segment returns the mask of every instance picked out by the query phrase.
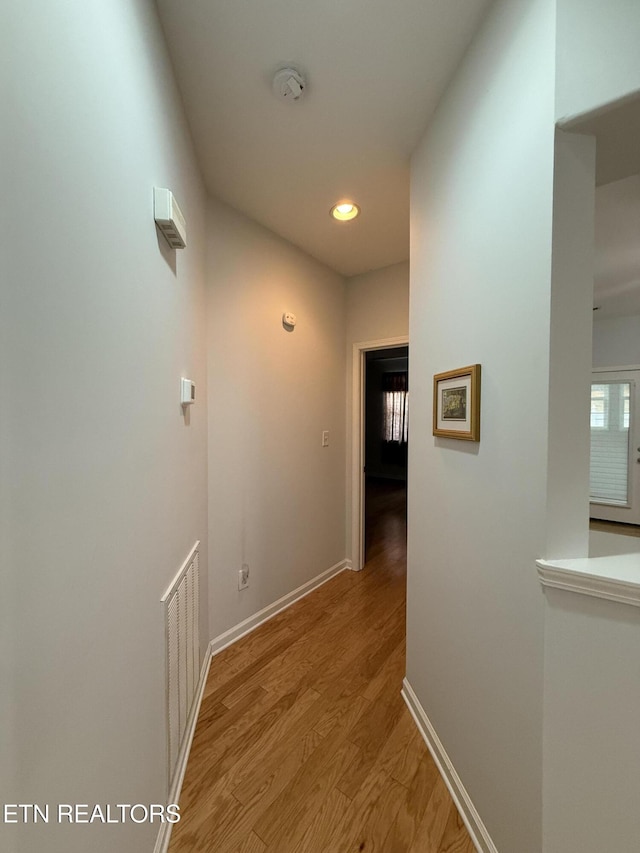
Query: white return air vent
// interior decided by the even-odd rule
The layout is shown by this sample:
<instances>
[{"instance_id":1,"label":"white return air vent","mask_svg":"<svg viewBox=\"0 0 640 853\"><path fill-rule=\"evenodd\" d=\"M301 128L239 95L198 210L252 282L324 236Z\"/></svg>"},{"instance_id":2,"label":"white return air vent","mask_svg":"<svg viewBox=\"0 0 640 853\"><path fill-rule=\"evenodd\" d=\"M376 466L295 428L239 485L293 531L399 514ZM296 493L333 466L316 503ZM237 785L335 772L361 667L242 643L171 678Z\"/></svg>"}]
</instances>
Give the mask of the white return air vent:
<instances>
[{"instance_id":1,"label":"white return air vent","mask_svg":"<svg viewBox=\"0 0 640 853\"><path fill-rule=\"evenodd\" d=\"M186 248L186 221L170 190L156 187L154 191L154 218L158 227L171 247L177 249Z\"/></svg>"},{"instance_id":2,"label":"white return air vent","mask_svg":"<svg viewBox=\"0 0 640 853\"><path fill-rule=\"evenodd\" d=\"M161 599L165 609L167 722L168 736L168 779L171 786L187 725L193 707L200 667L199 630L199 542L197 542L183 565Z\"/></svg>"}]
</instances>

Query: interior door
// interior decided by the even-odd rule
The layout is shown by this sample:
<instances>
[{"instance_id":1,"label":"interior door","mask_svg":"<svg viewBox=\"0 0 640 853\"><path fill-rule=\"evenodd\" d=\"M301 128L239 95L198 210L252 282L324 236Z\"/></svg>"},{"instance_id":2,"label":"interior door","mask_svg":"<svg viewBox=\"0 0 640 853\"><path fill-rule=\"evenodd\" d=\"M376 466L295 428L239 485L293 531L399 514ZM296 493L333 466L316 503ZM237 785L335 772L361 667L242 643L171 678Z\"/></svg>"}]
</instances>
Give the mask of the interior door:
<instances>
[{"instance_id":1,"label":"interior door","mask_svg":"<svg viewBox=\"0 0 640 853\"><path fill-rule=\"evenodd\" d=\"M593 371L591 390L591 415L590 514L591 518L640 525L640 370L617 370L613 371Z\"/></svg>"}]
</instances>

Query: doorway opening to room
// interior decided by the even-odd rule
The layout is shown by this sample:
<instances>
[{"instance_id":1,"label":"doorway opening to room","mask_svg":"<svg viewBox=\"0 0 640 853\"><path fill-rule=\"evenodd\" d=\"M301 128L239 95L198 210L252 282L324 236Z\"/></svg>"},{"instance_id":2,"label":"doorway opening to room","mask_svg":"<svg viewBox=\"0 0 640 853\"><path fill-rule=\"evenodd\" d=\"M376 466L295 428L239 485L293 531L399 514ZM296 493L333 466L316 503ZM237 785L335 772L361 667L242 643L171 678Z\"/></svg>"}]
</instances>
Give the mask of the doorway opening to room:
<instances>
[{"instance_id":1,"label":"doorway opening to room","mask_svg":"<svg viewBox=\"0 0 640 853\"><path fill-rule=\"evenodd\" d=\"M363 341L353 344L352 357L350 439L349 443L350 491L348 523L348 540L350 544L350 561L352 570L359 571L364 567L365 560L366 506L366 446L367 442L366 389L367 360L369 353L379 353L381 359L397 357L408 359L408 336ZM404 414L406 425L406 433L408 437L408 369L407 372L406 407ZM396 436L400 428L402 412L398 412L393 424ZM375 511L375 503L371 508ZM382 479L390 480L389 476ZM401 350L399 356L396 350Z\"/></svg>"},{"instance_id":2,"label":"doorway opening to room","mask_svg":"<svg viewBox=\"0 0 640 853\"><path fill-rule=\"evenodd\" d=\"M595 232L593 338L590 424L591 447L590 462L590 514L592 531L640 536L640 147L640 98L636 97L585 122L584 130L596 137Z\"/></svg>"},{"instance_id":3,"label":"doorway opening to room","mask_svg":"<svg viewBox=\"0 0 640 853\"><path fill-rule=\"evenodd\" d=\"M590 486L590 515L593 529L640 534L640 434L640 369L626 368L611 370L594 368L591 387L591 410L590 419L591 441ZM635 529L615 527L611 523L619 525L633 525Z\"/></svg>"},{"instance_id":4,"label":"doorway opening to room","mask_svg":"<svg viewBox=\"0 0 640 853\"><path fill-rule=\"evenodd\" d=\"M373 565L377 559L406 559L407 462L409 411L408 346L366 351L364 361L364 449L364 485L363 504L364 526L364 565Z\"/></svg>"}]
</instances>

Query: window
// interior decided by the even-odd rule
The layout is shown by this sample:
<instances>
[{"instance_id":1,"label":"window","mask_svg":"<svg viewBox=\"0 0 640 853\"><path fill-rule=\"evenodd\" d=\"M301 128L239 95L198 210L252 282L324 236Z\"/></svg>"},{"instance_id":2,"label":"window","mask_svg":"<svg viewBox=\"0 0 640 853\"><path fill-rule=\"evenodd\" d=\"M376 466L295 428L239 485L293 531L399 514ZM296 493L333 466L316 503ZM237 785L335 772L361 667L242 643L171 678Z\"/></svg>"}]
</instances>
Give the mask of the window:
<instances>
[{"instance_id":1,"label":"window","mask_svg":"<svg viewBox=\"0 0 640 853\"><path fill-rule=\"evenodd\" d=\"M607 429L628 430L630 423L630 383L591 384L591 412L590 423L592 429Z\"/></svg>"},{"instance_id":2,"label":"window","mask_svg":"<svg viewBox=\"0 0 640 853\"><path fill-rule=\"evenodd\" d=\"M608 386L602 385L592 384L591 389L591 417L590 421L592 429L605 428L607 424L605 422L605 412L608 402Z\"/></svg>"},{"instance_id":3,"label":"window","mask_svg":"<svg viewBox=\"0 0 640 853\"><path fill-rule=\"evenodd\" d=\"M623 391L622 402L623 408L621 421L622 419L623 428L628 430L630 426L630 384L623 384Z\"/></svg>"},{"instance_id":4,"label":"window","mask_svg":"<svg viewBox=\"0 0 640 853\"><path fill-rule=\"evenodd\" d=\"M591 442L590 495L592 501L608 504L628 505L629 438L631 385L627 382L610 381L592 384L591 393Z\"/></svg>"},{"instance_id":5,"label":"window","mask_svg":"<svg viewBox=\"0 0 640 853\"><path fill-rule=\"evenodd\" d=\"M408 389L407 372L385 374L383 380L384 432L384 441L389 442L407 443L408 439Z\"/></svg>"}]
</instances>

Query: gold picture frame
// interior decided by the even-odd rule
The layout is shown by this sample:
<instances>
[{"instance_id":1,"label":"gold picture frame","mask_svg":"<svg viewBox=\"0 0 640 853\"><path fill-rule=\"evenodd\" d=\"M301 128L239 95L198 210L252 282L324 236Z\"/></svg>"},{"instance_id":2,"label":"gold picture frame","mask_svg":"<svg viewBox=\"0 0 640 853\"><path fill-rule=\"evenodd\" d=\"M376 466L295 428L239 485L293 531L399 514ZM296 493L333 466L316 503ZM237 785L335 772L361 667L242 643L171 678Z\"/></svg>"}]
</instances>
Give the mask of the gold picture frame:
<instances>
[{"instance_id":1,"label":"gold picture frame","mask_svg":"<svg viewBox=\"0 0 640 853\"><path fill-rule=\"evenodd\" d=\"M433 390L433 435L461 440L478 442L480 438L480 411L481 365L477 364L434 375Z\"/></svg>"}]
</instances>

